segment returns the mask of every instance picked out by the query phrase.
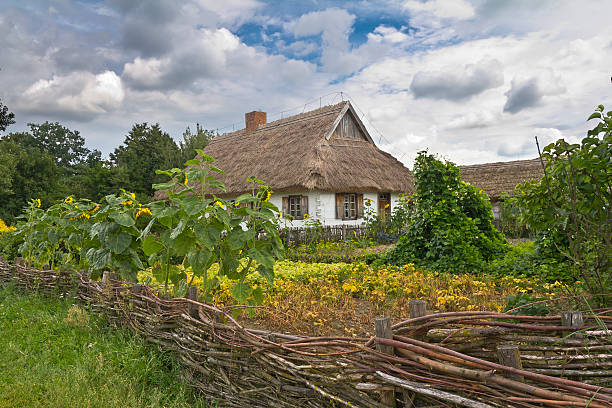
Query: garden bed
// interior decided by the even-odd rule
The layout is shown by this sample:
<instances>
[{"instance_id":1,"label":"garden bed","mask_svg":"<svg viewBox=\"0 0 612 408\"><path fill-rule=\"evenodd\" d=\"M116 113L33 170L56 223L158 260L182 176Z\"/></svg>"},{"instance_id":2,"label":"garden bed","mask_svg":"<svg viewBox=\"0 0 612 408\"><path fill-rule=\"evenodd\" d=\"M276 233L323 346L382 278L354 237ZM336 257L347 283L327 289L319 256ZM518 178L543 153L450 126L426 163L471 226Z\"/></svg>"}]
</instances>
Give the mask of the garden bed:
<instances>
[{"instance_id":1,"label":"garden bed","mask_svg":"<svg viewBox=\"0 0 612 408\"><path fill-rule=\"evenodd\" d=\"M440 312L489 310L502 311L506 306L507 297L523 294L536 298L553 298L564 294L563 285L541 282L535 279L510 277L498 278L485 275L443 274L418 269L411 265L401 267L385 266L376 267L362 263L353 264L339 263L313 263L280 261L275 264L275 279L272 285L255 272L248 274L246 282L261 294L260 298L252 299L254 304L250 309L240 308L232 309L238 305L231 295L234 282L222 278L218 288L211 293L214 303L235 312L236 318L250 326L283 332L289 332L313 336L332 336L367 337L372 335L372 323L375 317L383 315L398 319L409 315L409 300L421 299L426 301L431 312ZM163 285L153 279L151 283L155 289L163 293ZM141 282L152 275L147 271L140 273ZM194 282L203 291L202 281L195 277ZM209 278L216 274L213 266Z\"/></svg>"}]
</instances>

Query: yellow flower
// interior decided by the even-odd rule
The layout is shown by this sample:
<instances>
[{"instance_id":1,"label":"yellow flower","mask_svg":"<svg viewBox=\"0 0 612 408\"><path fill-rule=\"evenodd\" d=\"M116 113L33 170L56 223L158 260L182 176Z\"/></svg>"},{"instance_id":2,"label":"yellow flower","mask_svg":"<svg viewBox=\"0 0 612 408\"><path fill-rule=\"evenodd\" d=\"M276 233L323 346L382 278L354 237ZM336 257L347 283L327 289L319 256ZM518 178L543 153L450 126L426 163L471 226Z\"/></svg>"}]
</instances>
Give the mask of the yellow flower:
<instances>
[{"instance_id":1,"label":"yellow flower","mask_svg":"<svg viewBox=\"0 0 612 408\"><path fill-rule=\"evenodd\" d=\"M36 199L35 201L37 209L38 208L42 207L41 206L41 201L40 199Z\"/></svg>"},{"instance_id":2,"label":"yellow flower","mask_svg":"<svg viewBox=\"0 0 612 408\"><path fill-rule=\"evenodd\" d=\"M264 200L262 201L266 202L268 201L271 195L271 192L268 190L266 190L266 196Z\"/></svg>"},{"instance_id":3,"label":"yellow flower","mask_svg":"<svg viewBox=\"0 0 612 408\"><path fill-rule=\"evenodd\" d=\"M306 212L303 216L304 219L307 219L309 216Z\"/></svg>"},{"instance_id":4,"label":"yellow flower","mask_svg":"<svg viewBox=\"0 0 612 408\"><path fill-rule=\"evenodd\" d=\"M135 193L129 192L131 193L127 193L133 198L131 199L135 199Z\"/></svg>"},{"instance_id":5,"label":"yellow flower","mask_svg":"<svg viewBox=\"0 0 612 408\"><path fill-rule=\"evenodd\" d=\"M388 204L386 204L384 208L389 208L390 205Z\"/></svg>"},{"instance_id":6,"label":"yellow flower","mask_svg":"<svg viewBox=\"0 0 612 408\"><path fill-rule=\"evenodd\" d=\"M125 201L119 204L122 205L132 205L133 203L133 201L132 200L129 200Z\"/></svg>"},{"instance_id":7,"label":"yellow flower","mask_svg":"<svg viewBox=\"0 0 612 408\"><path fill-rule=\"evenodd\" d=\"M222 208L223 208L223 204L219 201L217 201L219 200L215 201L215 204Z\"/></svg>"},{"instance_id":8,"label":"yellow flower","mask_svg":"<svg viewBox=\"0 0 612 408\"><path fill-rule=\"evenodd\" d=\"M97 204L91 211L92 213L97 212L100 208L99 204L98 206Z\"/></svg>"},{"instance_id":9,"label":"yellow flower","mask_svg":"<svg viewBox=\"0 0 612 408\"><path fill-rule=\"evenodd\" d=\"M185 176L183 184L187 185L188 181L188 178L186 173L185 172Z\"/></svg>"},{"instance_id":10,"label":"yellow flower","mask_svg":"<svg viewBox=\"0 0 612 408\"><path fill-rule=\"evenodd\" d=\"M74 202L74 198L71 196L69 196L65 198L64 202L66 203L70 203Z\"/></svg>"},{"instance_id":11,"label":"yellow flower","mask_svg":"<svg viewBox=\"0 0 612 408\"><path fill-rule=\"evenodd\" d=\"M136 214L136 218L137 220L140 216L145 214L150 216L152 215L151 211L147 208L140 208Z\"/></svg>"}]
</instances>

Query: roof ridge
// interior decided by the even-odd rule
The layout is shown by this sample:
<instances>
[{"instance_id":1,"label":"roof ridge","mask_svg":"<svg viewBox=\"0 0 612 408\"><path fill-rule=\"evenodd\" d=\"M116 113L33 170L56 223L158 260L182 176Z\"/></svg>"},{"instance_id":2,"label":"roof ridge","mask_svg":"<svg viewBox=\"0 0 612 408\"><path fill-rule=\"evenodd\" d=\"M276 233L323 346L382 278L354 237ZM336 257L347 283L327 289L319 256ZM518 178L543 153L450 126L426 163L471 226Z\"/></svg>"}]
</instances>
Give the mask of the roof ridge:
<instances>
[{"instance_id":1,"label":"roof ridge","mask_svg":"<svg viewBox=\"0 0 612 408\"><path fill-rule=\"evenodd\" d=\"M332 114L336 114L342 110L338 108L350 102L348 101L344 101L337 104L324 106L311 111L305 112L271 122L267 123L255 130L247 132L246 129L242 129L232 132L222 134L217 136L211 140L211 144L214 140L221 141L233 137L255 133L291 124L305 120L314 119Z\"/></svg>"},{"instance_id":2,"label":"roof ridge","mask_svg":"<svg viewBox=\"0 0 612 408\"><path fill-rule=\"evenodd\" d=\"M509 161L505 161L485 163L480 163L468 165L459 165L460 168L474 168L486 166L506 166L519 165L531 163L535 164L539 163L539 158L533 158L531 159L525 159Z\"/></svg>"}]
</instances>

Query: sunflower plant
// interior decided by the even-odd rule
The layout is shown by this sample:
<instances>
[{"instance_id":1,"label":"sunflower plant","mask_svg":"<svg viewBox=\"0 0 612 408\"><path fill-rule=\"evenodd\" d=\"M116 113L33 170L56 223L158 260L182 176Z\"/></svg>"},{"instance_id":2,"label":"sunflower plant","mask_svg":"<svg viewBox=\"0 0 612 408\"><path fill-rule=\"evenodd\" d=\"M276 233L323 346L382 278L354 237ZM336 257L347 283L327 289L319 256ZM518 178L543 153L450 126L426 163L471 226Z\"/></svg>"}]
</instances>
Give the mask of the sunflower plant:
<instances>
[{"instance_id":1,"label":"sunflower plant","mask_svg":"<svg viewBox=\"0 0 612 408\"><path fill-rule=\"evenodd\" d=\"M44 210L40 209L40 200L32 200L21 217L24 221L19 224L17 233L22 241L19 251L29 265L39 268L46 265L53 269L58 267L75 270L88 269L95 280L103 270L111 270L117 272L122 279L136 281L138 270L144 268L142 251L138 240L142 231L137 225L137 218L151 215L151 211L137 201L134 194L123 190L119 195L107 195L100 204L89 200L76 200L72 195Z\"/></svg>"},{"instance_id":2,"label":"sunflower plant","mask_svg":"<svg viewBox=\"0 0 612 408\"><path fill-rule=\"evenodd\" d=\"M245 282L249 269L254 266L260 275L272 283L274 272L274 263L283 250L276 223L278 209L268 201L270 192L260 179L249 178L252 188L250 193L243 194L231 201L215 195L226 191L224 185L215 178L215 174L223 174L222 170L213 165L214 159L197 148L198 157L186 162L187 169L173 169L157 172L169 177L168 182L152 186L157 190L165 192L167 199L151 204L152 219L141 234L142 248L147 257L156 280L164 283L164 290L168 291L171 282L181 296L197 277L200 281L205 299L210 300L210 291L219 286L219 277L226 277L236 282L230 294L241 303L260 303L262 294ZM207 271L216 262L219 267L219 273L209 278ZM185 271L189 267L193 273L188 277Z\"/></svg>"},{"instance_id":3,"label":"sunflower plant","mask_svg":"<svg viewBox=\"0 0 612 408\"><path fill-rule=\"evenodd\" d=\"M104 198L102 203L94 207L95 211L86 218L92 221L88 236L84 236L84 244L81 250L81 255L86 259L91 271L98 275L104 269L116 271L124 279L137 281L137 272L145 267L142 261L143 257L140 243L138 240L142 233L137 224L137 219L145 214L149 215L150 211L137 201L135 194L123 191L118 195L108 195Z\"/></svg>"}]
</instances>

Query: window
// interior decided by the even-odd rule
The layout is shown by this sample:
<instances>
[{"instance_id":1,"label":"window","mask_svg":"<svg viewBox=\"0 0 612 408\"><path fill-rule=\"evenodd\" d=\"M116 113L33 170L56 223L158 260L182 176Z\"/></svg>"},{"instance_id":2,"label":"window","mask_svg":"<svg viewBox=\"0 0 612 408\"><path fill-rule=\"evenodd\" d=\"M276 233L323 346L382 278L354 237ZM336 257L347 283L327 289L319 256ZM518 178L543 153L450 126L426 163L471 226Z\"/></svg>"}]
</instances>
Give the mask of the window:
<instances>
[{"instance_id":1,"label":"window","mask_svg":"<svg viewBox=\"0 0 612 408\"><path fill-rule=\"evenodd\" d=\"M363 217L363 194L355 193L336 193L336 218L344 220L355 219Z\"/></svg>"},{"instance_id":2,"label":"window","mask_svg":"<svg viewBox=\"0 0 612 408\"><path fill-rule=\"evenodd\" d=\"M357 218L356 216L357 212L356 205L356 199L355 194L345 194L344 197L343 218L346 219L353 219Z\"/></svg>"},{"instance_id":3,"label":"window","mask_svg":"<svg viewBox=\"0 0 612 408\"><path fill-rule=\"evenodd\" d=\"M290 215L295 218L301 218L303 214L301 210L301 196L289 196L289 215Z\"/></svg>"},{"instance_id":4,"label":"window","mask_svg":"<svg viewBox=\"0 0 612 408\"><path fill-rule=\"evenodd\" d=\"M288 196L282 197L282 201L283 213L297 220L304 219L304 215L308 213L308 197L300 195L292 195Z\"/></svg>"}]
</instances>

